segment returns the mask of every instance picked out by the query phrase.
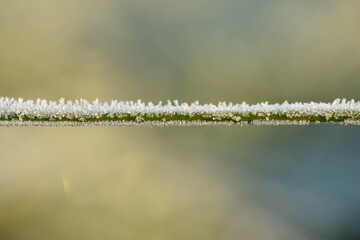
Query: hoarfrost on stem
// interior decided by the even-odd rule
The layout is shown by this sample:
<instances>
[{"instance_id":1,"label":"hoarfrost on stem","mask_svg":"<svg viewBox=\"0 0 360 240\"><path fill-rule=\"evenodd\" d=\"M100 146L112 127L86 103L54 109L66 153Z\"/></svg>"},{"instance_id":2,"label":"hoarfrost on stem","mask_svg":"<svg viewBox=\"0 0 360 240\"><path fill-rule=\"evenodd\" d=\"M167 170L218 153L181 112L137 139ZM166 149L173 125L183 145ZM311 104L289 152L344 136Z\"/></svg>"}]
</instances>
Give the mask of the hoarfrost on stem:
<instances>
[{"instance_id":1,"label":"hoarfrost on stem","mask_svg":"<svg viewBox=\"0 0 360 240\"><path fill-rule=\"evenodd\" d=\"M244 102L239 104L220 102L216 105L212 104L200 104L198 100L191 104L167 101L165 105L161 101L156 105L151 102L145 103L140 100L134 101L121 101L113 100L109 103L96 99L92 102L82 99L73 101L62 98L58 101L48 101L43 99L29 100L0 97L0 126L7 126L129 126L191 126L214 125L246 125L250 124L259 125L302 125L314 123L330 122L344 124L360 125L360 103L354 100L336 99L331 103L314 102L306 103L298 102L290 103L286 101L281 104L270 104L266 102L250 105Z\"/></svg>"}]
</instances>

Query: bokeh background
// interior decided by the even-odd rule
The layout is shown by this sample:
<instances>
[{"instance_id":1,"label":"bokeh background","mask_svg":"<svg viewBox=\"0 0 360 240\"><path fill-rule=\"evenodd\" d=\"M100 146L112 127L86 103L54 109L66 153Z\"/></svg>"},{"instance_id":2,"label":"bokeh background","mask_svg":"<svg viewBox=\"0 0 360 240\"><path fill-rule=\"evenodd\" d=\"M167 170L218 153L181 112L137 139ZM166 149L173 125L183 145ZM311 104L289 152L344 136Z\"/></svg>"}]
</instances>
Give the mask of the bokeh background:
<instances>
[{"instance_id":1,"label":"bokeh background","mask_svg":"<svg viewBox=\"0 0 360 240\"><path fill-rule=\"evenodd\" d=\"M360 239L360 128L355 126L317 125L318 126L178 127L157 128L137 127L124 128L52 127L0 128L0 239L12 240L65 239L215 239ZM62 97L69 99L138 100L158 102L173 98L183 102L215 103L223 101L256 103L260 101L278 102L289 101L332 101L338 97L359 100L360 79L360 2L356 0L321 0L317 1L285 0L181 0L52 0L0 0L0 95L30 99L43 98L56 100Z\"/></svg>"}]
</instances>

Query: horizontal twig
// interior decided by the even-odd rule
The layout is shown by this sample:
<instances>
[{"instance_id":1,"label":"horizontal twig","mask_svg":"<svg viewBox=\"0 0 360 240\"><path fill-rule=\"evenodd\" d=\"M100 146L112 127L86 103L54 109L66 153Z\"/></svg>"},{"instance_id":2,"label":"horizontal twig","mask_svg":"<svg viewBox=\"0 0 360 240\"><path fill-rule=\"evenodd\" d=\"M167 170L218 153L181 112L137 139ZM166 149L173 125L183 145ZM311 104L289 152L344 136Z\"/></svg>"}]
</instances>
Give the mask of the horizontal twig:
<instances>
[{"instance_id":1,"label":"horizontal twig","mask_svg":"<svg viewBox=\"0 0 360 240\"><path fill-rule=\"evenodd\" d=\"M331 103L304 103L298 102L294 103L270 104L266 102L252 105L246 103L236 104L221 102L216 105L210 104L200 105L198 101L191 104L184 103L180 104L176 100L172 102L154 104L150 102L146 104L140 101L119 101L103 102L97 99L92 102L82 99L73 101L62 99L58 101L50 101L39 99L37 101L0 97L0 126L191 126L214 125L246 125L250 124L259 125L306 125L312 123L331 123L360 125L360 102L337 99Z\"/></svg>"}]
</instances>

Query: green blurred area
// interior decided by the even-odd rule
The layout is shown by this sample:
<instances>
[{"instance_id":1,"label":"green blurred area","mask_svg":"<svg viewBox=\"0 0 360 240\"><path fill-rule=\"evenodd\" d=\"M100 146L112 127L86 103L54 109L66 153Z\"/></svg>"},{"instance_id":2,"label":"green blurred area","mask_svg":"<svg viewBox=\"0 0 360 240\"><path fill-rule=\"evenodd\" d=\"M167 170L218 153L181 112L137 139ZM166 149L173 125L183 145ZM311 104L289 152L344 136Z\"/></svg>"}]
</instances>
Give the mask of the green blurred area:
<instances>
[{"instance_id":1,"label":"green blurred area","mask_svg":"<svg viewBox=\"0 0 360 240\"><path fill-rule=\"evenodd\" d=\"M360 235L357 227L360 222L359 159L360 134L358 127L325 125L301 127L256 127L122 128L0 128L0 239L357 239ZM358 100L360 49L360 2L353 0L338 1L192 0L177 1L169 0L112 0L108 1L82 0L45 1L1 0L0 5L0 95L27 99L44 98L54 100L64 97L68 99L137 100L156 102L177 99L181 102L215 103L224 101L256 103L260 101L278 102L289 101L331 101L338 97Z\"/></svg>"}]
</instances>

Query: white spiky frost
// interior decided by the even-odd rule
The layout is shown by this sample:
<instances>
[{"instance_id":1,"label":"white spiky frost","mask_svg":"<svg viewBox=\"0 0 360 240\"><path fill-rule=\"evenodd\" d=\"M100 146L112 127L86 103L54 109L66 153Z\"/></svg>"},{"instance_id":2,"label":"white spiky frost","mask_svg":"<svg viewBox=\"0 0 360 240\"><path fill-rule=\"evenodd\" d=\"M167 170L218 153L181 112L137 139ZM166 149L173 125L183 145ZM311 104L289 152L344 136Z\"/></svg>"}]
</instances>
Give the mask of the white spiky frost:
<instances>
[{"instance_id":1,"label":"white spiky frost","mask_svg":"<svg viewBox=\"0 0 360 240\"><path fill-rule=\"evenodd\" d=\"M173 102L169 101L165 104L144 103L140 100L136 101L119 101L103 102L97 99L92 102L82 99L73 101L62 99L58 101L49 101L41 99L25 101L21 98L17 99L5 97L0 97L0 126L192 126L215 125L246 125L250 124L259 125L306 125L310 123L333 122L343 124L360 125L360 102L337 99L331 103L304 103L298 102L290 104L286 101L281 104L271 104L267 102L250 105L246 103L236 104L221 102L216 105L212 104L200 105L198 101L191 104L184 103L179 104L177 100ZM176 116L182 116L186 119L176 119ZM321 117L322 121L313 119ZM130 121L129 117L133 117Z\"/></svg>"}]
</instances>

